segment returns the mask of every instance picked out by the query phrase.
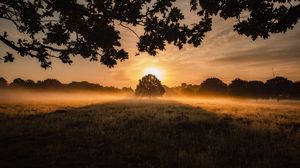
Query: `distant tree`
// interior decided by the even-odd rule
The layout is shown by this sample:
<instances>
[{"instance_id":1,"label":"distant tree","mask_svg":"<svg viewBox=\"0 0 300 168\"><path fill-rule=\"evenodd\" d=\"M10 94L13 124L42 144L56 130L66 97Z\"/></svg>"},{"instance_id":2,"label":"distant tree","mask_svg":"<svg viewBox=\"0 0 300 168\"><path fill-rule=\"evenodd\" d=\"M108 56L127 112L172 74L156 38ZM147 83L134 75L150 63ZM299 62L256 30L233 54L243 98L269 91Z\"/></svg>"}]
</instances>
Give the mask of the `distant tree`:
<instances>
[{"instance_id":1,"label":"distant tree","mask_svg":"<svg viewBox=\"0 0 300 168\"><path fill-rule=\"evenodd\" d=\"M187 84L186 83L182 83L181 86L181 88L186 88L187 86Z\"/></svg>"},{"instance_id":2,"label":"distant tree","mask_svg":"<svg viewBox=\"0 0 300 168\"><path fill-rule=\"evenodd\" d=\"M181 86L181 92L182 94L192 96L198 94L199 90L199 85L195 85L183 83Z\"/></svg>"},{"instance_id":3,"label":"distant tree","mask_svg":"<svg viewBox=\"0 0 300 168\"><path fill-rule=\"evenodd\" d=\"M8 84L7 83L6 79L2 77L0 77L0 88L6 88Z\"/></svg>"},{"instance_id":4,"label":"distant tree","mask_svg":"<svg viewBox=\"0 0 300 168\"><path fill-rule=\"evenodd\" d=\"M165 95L170 96L177 96L182 94L181 87L182 86L173 87L169 87L165 85L163 85L163 87L165 90Z\"/></svg>"},{"instance_id":5,"label":"distant tree","mask_svg":"<svg viewBox=\"0 0 300 168\"><path fill-rule=\"evenodd\" d=\"M264 82L260 81L249 81L248 84L248 88L247 86L248 92L248 94L247 95L251 97L261 97L261 98L266 96L266 90Z\"/></svg>"},{"instance_id":6,"label":"distant tree","mask_svg":"<svg viewBox=\"0 0 300 168\"><path fill-rule=\"evenodd\" d=\"M11 82L10 86L15 88L20 87L24 87L26 84L25 80L24 80L20 78L15 78L17 79L14 79L12 83Z\"/></svg>"},{"instance_id":7,"label":"distant tree","mask_svg":"<svg viewBox=\"0 0 300 168\"><path fill-rule=\"evenodd\" d=\"M99 90L103 89L103 86L102 86L98 84L96 84L90 83L86 81L76 82L74 81L70 83L66 86L71 89L87 90Z\"/></svg>"},{"instance_id":8,"label":"distant tree","mask_svg":"<svg viewBox=\"0 0 300 168\"><path fill-rule=\"evenodd\" d=\"M47 79L43 81L38 81L37 83L37 87L41 89L62 89L64 86L61 82L56 79Z\"/></svg>"},{"instance_id":9,"label":"distant tree","mask_svg":"<svg viewBox=\"0 0 300 168\"><path fill-rule=\"evenodd\" d=\"M116 93L120 91L121 90L115 87L111 86L108 87L106 86L104 87L103 87L102 91L110 93Z\"/></svg>"},{"instance_id":10,"label":"distant tree","mask_svg":"<svg viewBox=\"0 0 300 168\"><path fill-rule=\"evenodd\" d=\"M275 78L268 80L267 81L265 85L269 95L272 97L277 98L285 97L289 97L291 94L293 86L293 82L287 79L288 78L280 77L275 77Z\"/></svg>"},{"instance_id":11,"label":"distant tree","mask_svg":"<svg viewBox=\"0 0 300 168\"><path fill-rule=\"evenodd\" d=\"M227 91L227 85L221 80L217 78L209 78L207 79L200 84L200 90L199 88L200 94L210 94L225 95Z\"/></svg>"},{"instance_id":12,"label":"distant tree","mask_svg":"<svg viewBox=\"0 0 300 168\"><path fill-rule=\"evenodd\" d=\"M212 30L213 25L212 18L217 17L224 19L234 20L233 30L240 34L250 37L254 40L260 37L267 38L273 33L284 33L288 30L293 28L300 18L300 5L298 0L276 0L272 1L262 0L190 0L190 11L199 17L197 22L188 24L189 17L186 19L179 6L176 5L176 0L1 0L0 5L0 17L5 23L9 23L13 26L1 27L0 41L5 45L16 51L19 55L32 57L37 59L43 68L47 68L51 66L51 59L55 58L59 59L64 63L72 64L71 56L79 56L94 61L99 61L109 67L113 67L118 61L122 61L128 58L128 54L121 46L121 37L118 27L122 27L127 29L133 33L139 40L137 45L140 52L146 52L150 55L156 55L158 51L165 49L167 43L174 45L180 49L182 49L184 45L189 44L198 47L204 39L206 33ZM7 52L3 58L4 62L13 62L14 58L13 53ZM139 34L134 32L133 28L138 26L143 29L143 33ZM18 34L18 39L12 34L8 34L7 31L13 32Z\"/></svg>"},{"instance_id":13,"label":"distant tree","mask_svg":"<svg viewBox=\"0 0 300 168\"><path fill-rule=\"evenodd\" d=\"M300 98L300 81L298 81L294 83L293 90L293 96L296 98Z\"/></svg>"},{"instance_id":14,"label":"distant tree","mask_svg":"<svg viewBox=\"0 0 300 168\"><path fill-rule=\"evenodd\" d=\"M248 92L248 81L242 80L240 79L236 79L234 80L230 83L228 87L228 91L229 95L236 96L246 96Z\"/></svg>"},{"instance_id":15,"label":"distant tree","mask_svg":"<svg viewBox=\"0 0 300 168\"><path fill-rule=\"evenodd\" d=\"M30 89L34 89L35 87L35 82L32 80L24 80L20 78L17 78L13 80L13 81L9 86L13 88L19 88Z\"/></svg>"},{"instance_id":16,"label":"distant tree","mask_svg":"<svg viewBox=\"0 0 300 168\"><path fill-rule=\"evenodd\" d=\"M130 87L123 87L121 90L122 92L127 93L134 93L134 90Z\"/></svg>"},{"instance_id":17,"label":"distant tree","mask_svg":"<svg viewBox=\"0 0 300 168\"><path fill-rule=\"evenodd\" d=\"M136 88L135 93L138 96L147 96L151 97L162 96L165 92L165 90L161 83L154 75L150 74L149 74L145 76L140 80L139 79L139 83Z\"/></svg>"},{"instance_id":18,"label":"distant tree","mask_svg":"<svg viewBox=\"0 0 300 168\"><path fill-rule=\"evenodd\" d=\"M25 87L30 89L34 89L36 87L36 83L32 80L28 79L30 80L27 80L25 81L26 85Z\"/></svg>"}]
</instances>

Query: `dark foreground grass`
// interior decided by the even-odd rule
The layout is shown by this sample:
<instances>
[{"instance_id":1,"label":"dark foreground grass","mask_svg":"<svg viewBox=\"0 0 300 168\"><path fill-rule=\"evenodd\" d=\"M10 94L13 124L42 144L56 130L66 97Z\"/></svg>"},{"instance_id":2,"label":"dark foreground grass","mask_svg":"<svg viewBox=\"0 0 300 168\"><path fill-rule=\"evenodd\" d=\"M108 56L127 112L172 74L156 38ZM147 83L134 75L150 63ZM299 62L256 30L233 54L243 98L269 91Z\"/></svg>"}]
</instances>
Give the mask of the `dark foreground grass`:
<instances>
[{"instance_id":1,"label":"dark foreground grass","mask_svg":"<svg viewBox=\"0 0 300 168\"><path fill-rule=\"evenodd\" d=\"M277 167L284 168L300 166L300 131L298 122L279 122L287 117L283 114L275 121L270 121L266 118L238 117L207 111L198 107L181 104L174 101L155 101L144 100L140 101L121 101L89 106L56 110L50 113L20 114L9 115L4 112L0 114L0 168L11 167L96 167L118 167L122 168L131 167L149 167L158 168L163 167L167 168L182 167L202 167L206 168L215 167L251 167L260 168Z\"/></svg>"}]
</instances>

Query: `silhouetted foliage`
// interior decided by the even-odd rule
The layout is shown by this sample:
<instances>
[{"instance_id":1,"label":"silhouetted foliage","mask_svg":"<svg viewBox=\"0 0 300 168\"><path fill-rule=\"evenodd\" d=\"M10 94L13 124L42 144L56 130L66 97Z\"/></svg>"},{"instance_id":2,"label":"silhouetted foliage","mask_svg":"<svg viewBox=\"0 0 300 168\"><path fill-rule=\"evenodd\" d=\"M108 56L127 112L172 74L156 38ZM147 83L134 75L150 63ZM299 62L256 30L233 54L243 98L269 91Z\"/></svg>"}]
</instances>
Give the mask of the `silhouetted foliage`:
<instances>
[{"instance_id":1,"label":"silhouetted foliage","mask_svg":"<svg viewBox=\"0 0 300 168\"><path fill-rule=\"evenodd\" d=\"M23 87L27 84L26 83L23 79L19 78L15 78L17 79L14 79L12 83L9 85L12 87Z\"/></svg>"},{"instance_id":2,"label":"silhouetted foliage","mask_svg":"<svg viewBox=\"0 0 300 168\"><path fill-rule=\"evenodd\" d=\"M248 82L244 80L238 79L236 79L232 81L231 84L228 85L228 94L234 96L246 96L248 92Z\"/></svg>"},{"instance_id":3,"label":"silhouetted foliage","mask_svg":"<svg viewBox=\"0 0 300 168\"><path fill-rule=\"evenodd\" d=\"M254 97L252 98L265 97L266 95L266 91L265 84L261 81L247 81L239 79L234 79L228 86L228 94L232 96L247 97Z\"/></svg>"},{"instance_id":4,"label":"silhouetted foliage","mask_svg":"<svg viewBox=\"0 0 300 168\"><path fill-rule=\"evenodd\" d=\"M295 81L293 88L293 92L292 93L293 97L300 98L300 81L296 82Z\"/></svg>"},{"instance_id":5,"label":"silhouetted foliage","mask_svg":"<svg viewBox=\"0 0 300 168\"><path fill-rule=\"evenodd\" d=\"M266 90L264 82L260 81L249 81L247 87L248 92L247 96L252 97L260 97L262 98L266 96Z\"/></svg>"},{"instance_id":6,"label":"silhouetted foliage","mask_svg":"<svg viewBox=\"0 0 300 168\"><path fill-rule=\"evenodd\" d=\"M200 94L208 94L221 95L225 95L227 92L227 85L221 80L217 78L209 78L207 79L200 84L200 90L199 88Z\"/></svg>"},{"instance_id":7,"label":"silhouetted foliage","mask_svg":"<svg viewBox=\"0 0 300 168\"><path fill-rule=\"evenodd\" d=\"M178 86L176 87L169 87L165 85L163 85L164 91L165 89L165 94L163 95L170 96L178 96L182 94L180 85L178 88Z\"/></svg>"},{"instance_id":8,"label":"silhouetted foliage","mask_svg":"<svg viewBox=\"0 0 300 168\"><path fill-rule=\"evenodd\" d=\"M71 82L68 86L68 88L73 89L87 89L96 90L101 88L102 90L103 86L98 85L100 84L95 84L84 81L80 82L73 82L75 81Z\"/></svg>"},{"instance_id":9,"label":"silhouetted foliage","mask_svg":"<svg viewBox=\"0 0 300 168\"><path fill-rule=\"evenodd\" d=\"M130 95L136 94L138 96L160 96L164 94L171 96L227 96L227 95L247 98L265 98L288 99L300 99L300 81L294 82L283 77L277 77L269 80L265 83L261 81L247 81L239 79L233 80L228 86L218 78L209 78L202 82L201 85L195 85L183 83L179 86L175 87L170 87L161 84L161 83L155 76L150 74L141 79L135 91L130 87L123 87L121 90L112 86L108 87L97 84L90 83L86 81L76 82L72 82L68 84L64 84L55 79L47 79L43 81L34 82L33 80L24 80L19 77L9 84L5 79L0 77L0 89L25 89L41 91L45 90L54 91L96 91L108 93L120 93Z\"/></svg>"},{"instance_id":10,"label":"silhouetted foliage","mask_svg":"<svg viewBox=\"0 0 300 168\"><path fill-rule=\"evenodd\" d=\"M64 84L59 81L55 79L47 79L43 81L38 81L36 84L34 81L30 80L24 80L20 78L17 78L5 88L9 89L25 89L41 91L77 91L75 90L82 91L96 91L108 93L118 93L133 94L134 91L130 88L125 87L121 89L116 88L111 86L110 87L102 86L98 84L95 84L84 81L80 82L74 82L74 81L68 84ZM5 84L6 80L4 78L0 78L0 89L5 87L1 87L1 82L3 82L3 84ZM7 85L3 85L4 86L8 85L6 84Z\"/></svg>"},{"instance_id":11,"label":"silhouetted foliage","mask_svg":"<svg viewBox=\"0 0 300 168\"><path fill-rule=\"evenodd\" d=\"M24 80L20 78L17 78L13 80L13 81L10 85L10 87L15 88L25 88L29 89L34 87L35 85L34 81L30 80Z\"/></svg>"},{"instance_id":12,"label":"silhouetted foliage","mask_svg":"<svg viewBox=\"0 0 300 168\"><path fill-rule=\"evenodd\" d=\"M194 85L183 83L181 85L181 93L184 93L182 94L190 96L197 95L199 91L199 85Z\"/></svg>"},{"instance_id":13,"label":"silhouetted foliage","mask_svg":"<svg viewBox=\"0 0 300 168\"><path fill-rule=\"evenodd\" d=\"M280 77L275 77L275 78L267 80L266 84L266 88L268 92L268 95L274 98L286 98L290 96L292 91L293 86L293 82L287 79L288 78Z\"/></svg>"},{"instance_id":14,"label":"silhouetted foliage","mask_svg":"<svg viewBox=\"0 0 300 168\"><path fill-rule=\"evenodd\" d=\"M23 56L29 56L37 59L43 68L47 68L51 66L51 58L58 58L64 63L72 64L72 61L70 57L79 55L84 58L94 61L99 61L109 67L113 67L118 61L122 61L128 58L128 53L122 48L120 43L121 37L117 27L123 27L133 32L140 39L137 45L140 52L146 52L151 55L156 55L159 50L164 50L167 43L175 45L180 49L187 44L191 44L196 47L200 45L206 33L212 29L212 18L217 16L226 19L235 19L233 29L240 34L251 37L254 41L257 37L268 38L271 33L285 33L288 29L292 29L297 22L300 16L300 6L299 1L275 0L276 1L245 0L241 1L233 0L191 0L190 5L191 13L199 15L199 22L187 25L185 21L185 17L181 11L180 7L175 4L176 0L84 0L80 1L72 0L2 0L0 3L0 17L8 23L13 24L8 29L14 29L23 36L18 39L14 39L2 26L1 29L4 33L0 35L0 41ZM14 58L12 53L7 52L3 58L4 62L12 62ZM131 27L135 27L139 26L145 30L141 35L136 34Z\"/></svg>"},{"instance_id":15,"label":"silhouetted foliage","mask_svg":"<svg viewBox=\"0 0 300 168\"><path fill-rule=\"evenodd\" d=\"M43 81L38 81L37 83L37 87L43 89L56 89L54 88L61 89L63 86L63 84L59 81L55 79L47 79Z\"/></svg>"},{"instance_id":16,"label":"silhouetted foliage","mask_svg":"<svg viewBox=\"0 0 300 168\"><path fill-rule=\"evenodd\" d=\"M2 77L0 77L0 88L6 88L7 86L7 80Z\"/></svg>"},{"instance_id":17,"label":"silhouetted foliage","mask_svg":"<svg viewBox=\"0 0 300 168\"><path fill-rule=\"evenodd\" d=\"M104 92L114 93L113 92L115 93L118 92L122 91L121 90L112 86L108 86L107 88L107 86L102 89Z\"/></svg>"},{"instance_id":18,"label":"silhouetted foliage","mask_svg":"<svg viewBox=\"0 0 300 168\"><path fill-rule=\"evenodd\" d=\"M134 93L134 90L130 87L124 87L120 90L125 93L132 94Z\"/></svg>"},{"instance_id":19,"label":"silhouetted foliage","mask_svg":"<svg viewBox=\"0 0 300 168\"><path fill-rule=\"evenodd\" d=\"M138 83L137 87L135 91L135 94L138 96L150 96L148 97L162 96L165 92L165 90L161 83L154 75L150 74L149 74L145 76L140 80L139 81L139 85Z\"/></svg>"}]
</instances>

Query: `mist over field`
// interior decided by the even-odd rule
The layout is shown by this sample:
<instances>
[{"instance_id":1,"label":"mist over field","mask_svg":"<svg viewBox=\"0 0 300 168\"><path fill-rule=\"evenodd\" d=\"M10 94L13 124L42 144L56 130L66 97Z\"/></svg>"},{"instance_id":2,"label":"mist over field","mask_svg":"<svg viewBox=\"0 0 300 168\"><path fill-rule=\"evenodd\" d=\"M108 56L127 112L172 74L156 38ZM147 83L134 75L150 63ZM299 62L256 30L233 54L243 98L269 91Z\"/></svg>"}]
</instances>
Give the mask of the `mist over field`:
<instances>
[{"instance_id":1,"label":"mist over field","mask_svg":"<svg viewBox=\"0 0 300 168\"><path fill-rule=\"evenodd\" d=\"M295 167L299 166L300 146L300 102L295 100L274 100L225 98L176 96L176 97L144 98L121 94L109 94L89 92L40 92L19 91L15 92L1 92L0 99L0 165L7 167L20 167L24 165L34 167L43 167L46 161L48 167L175 167L284 167Z\"/></svg>"},{"instance_id":2,"label":"mist over field","mask_svg":"<svg viewBox=\"0 0 300 168\"><path fill-rule=\"evenodd\" d=\"M15 91L0 91L0 104L32 104L31 109L35 105L45 104L52 105L58 105L64 107L66 106L75 107L94 104L101 104L110 102L125 101L139 103L150 102L155 103L160 102L171 101L192 106L205 108L209 110L215 110L221 113L226 112L230 112L232 108L240 108L246 111L250 112L248 108L255 108L278 109L278 110L287 109L295 110L300 109L300 100L292 100L262 99L240 98L226 96L228 97L206 96L202 96L194 97L196 96L178 95L172 95L160 97L138 97L133 94L121 93L105 93L81 90L75 90L71 92L49 91L40 91L20 90Z\"/></svg>"}]
</instances>

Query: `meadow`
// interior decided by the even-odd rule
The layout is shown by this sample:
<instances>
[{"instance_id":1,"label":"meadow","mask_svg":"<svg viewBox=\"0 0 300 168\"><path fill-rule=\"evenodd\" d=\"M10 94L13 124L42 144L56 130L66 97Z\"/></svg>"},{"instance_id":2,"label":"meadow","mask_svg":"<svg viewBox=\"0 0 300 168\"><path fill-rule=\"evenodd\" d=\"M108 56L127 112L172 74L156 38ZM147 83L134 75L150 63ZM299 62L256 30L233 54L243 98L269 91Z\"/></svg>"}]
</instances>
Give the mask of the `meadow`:
<instances>
[{"instance_id":1,"label":"meadow","mask_svg":"<svg viewBox=\"0 0 300 168\"><path fill-rule=\"evenodd\" d=\"M10 99L0 101L0 167L121 167L136 167L171 168L200 167L207 168L226 167L230 168L247 167L263 168L274 167L286 168L299 167L300 163L300 101L253 100L249 99L213 98L191 98L175 97L151 99L120 96L112 96L80 94L70 95L49 94L42 97L31 96L11 96Z\"/></svg>"}]
</instances>

